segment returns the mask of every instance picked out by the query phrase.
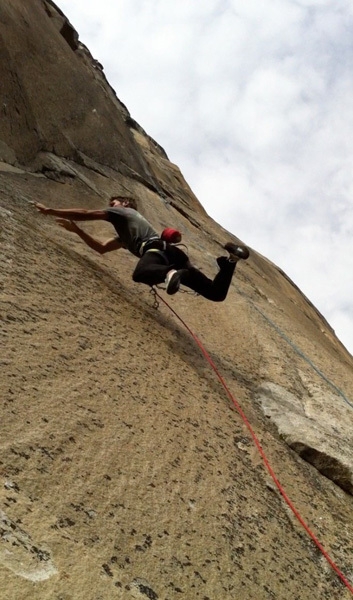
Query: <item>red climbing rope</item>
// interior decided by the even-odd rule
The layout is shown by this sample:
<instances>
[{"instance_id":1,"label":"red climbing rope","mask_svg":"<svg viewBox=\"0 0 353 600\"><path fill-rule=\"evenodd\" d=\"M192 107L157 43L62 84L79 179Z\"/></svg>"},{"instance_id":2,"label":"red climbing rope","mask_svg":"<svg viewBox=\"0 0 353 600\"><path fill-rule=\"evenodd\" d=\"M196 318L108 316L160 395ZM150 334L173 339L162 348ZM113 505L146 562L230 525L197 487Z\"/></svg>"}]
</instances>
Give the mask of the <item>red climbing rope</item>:
<instances>
[{"instance_id":1,"label":"red climbing rope","mask_svg":"<svg viewBox=\"0 0 353 600\"><path fill-rule=\"evenodd\" d=\"M198 346L215 373L241 417L250 433L253 440L262 458L266 468L283 498L297 519L333 569L346 587L353 595L353 587L331 558L315 535L311 530L302 517L288 496L275 474L263 449L253 429L240 405L229 389L224 379L218 370L212 359L203 346L201 342L186 323L166 301L158 293L154 287L153 290L154 293L170 310L183 325L190 334Z\"/></svg>"}]
</instances>

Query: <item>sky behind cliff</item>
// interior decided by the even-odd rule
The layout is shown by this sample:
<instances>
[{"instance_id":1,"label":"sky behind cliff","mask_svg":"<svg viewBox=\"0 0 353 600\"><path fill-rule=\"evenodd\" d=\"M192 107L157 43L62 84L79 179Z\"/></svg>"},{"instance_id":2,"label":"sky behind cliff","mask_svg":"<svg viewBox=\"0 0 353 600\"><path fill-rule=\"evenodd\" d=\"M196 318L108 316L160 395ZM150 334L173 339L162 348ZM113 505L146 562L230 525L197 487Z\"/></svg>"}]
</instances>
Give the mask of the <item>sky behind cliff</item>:
<instances>
[{"instance_id":1,"label":"sky behind cliff","mask_svg":"<svg viewBox=\"0 0 353 600\"><path fill-rule=\"evenodd\" d=\"M56 0L95 58L101 62L108 80L135 120L164 148L172 162L176 163L203 206L215 220L284 270L324 315L348 349L353 353L353 208L353 3L349 0L190 0L99 0Z\"/></svg>"}]
</instances>

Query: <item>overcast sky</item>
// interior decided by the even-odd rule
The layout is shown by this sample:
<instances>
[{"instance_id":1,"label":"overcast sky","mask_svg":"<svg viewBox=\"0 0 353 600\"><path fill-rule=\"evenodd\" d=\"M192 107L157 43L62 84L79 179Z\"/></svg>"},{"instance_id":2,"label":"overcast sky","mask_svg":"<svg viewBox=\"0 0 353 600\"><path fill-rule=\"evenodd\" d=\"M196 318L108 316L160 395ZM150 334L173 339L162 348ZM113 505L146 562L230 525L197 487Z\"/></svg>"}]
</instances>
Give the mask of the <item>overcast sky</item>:
<instances>
[{"instance_id":1,"label":"overcast sky","mask_svg":"<svg viewBox=\"0 0 353 600\"><path fill-rule=\"evenodd\" d=\"M95 58L101 62L108 80L135 120L164 148L172 162L176 163L199 200L211 217L282 268L327 319L342 342L353 354L353 235L353 0L99 0L56 0Z\"/></svg>"}]
</instances>

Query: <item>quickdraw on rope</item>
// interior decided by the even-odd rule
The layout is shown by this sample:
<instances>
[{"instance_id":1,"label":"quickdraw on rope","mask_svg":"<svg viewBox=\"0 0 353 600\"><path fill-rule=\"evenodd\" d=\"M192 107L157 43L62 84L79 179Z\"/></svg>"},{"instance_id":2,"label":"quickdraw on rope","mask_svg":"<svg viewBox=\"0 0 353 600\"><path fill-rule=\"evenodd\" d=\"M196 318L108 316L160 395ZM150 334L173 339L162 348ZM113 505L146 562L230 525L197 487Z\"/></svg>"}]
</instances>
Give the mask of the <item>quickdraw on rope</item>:
<instances>
[{"instance_id":1,"label":"quickdraw on rope","mask_svg":"<svg viewBox=\"0 0 353 600\"><path fill-rule=\"evenodd\" d=\"M160 304L157 298L157 295L161 300L161 298L157 292L157 288L161 290L165 290L167 288L157 285L151 287L150 292L152 294L153 298L153 303L152 308L156 309L156 311L159 307L159 303ZM180 289L178 293L183 293L195 296L199 295L197 293L190 290L182 290Z\"/></svg>"},{"instance_id":2,"label":"quickdraw on rope","mask_svg":"<svg viewBox=\"0 0 353 600\"><path fill-rule=\"evenodd\" d=\"M151 287L150 292L152 294L153 298L153 303L152 307L157 310L159 307L159 302L157 298L158 294L156 289L155 287Z\"/></svg>"},{"instance_id":3,"label":"quickdraw on rope","mask_svg":"<svg viewBox=\"0 0 353 600\"><path fill-rule=\"evenodd\" d=\"M224 379L218 370L212 359L203 346L201 342L186 323L170 305L160 296L155 288L151 288L159 307L159 301L162 301L182 324L190 334L200 349L205 358L210 365L242 419L248 430L268 472L287 505L320 551L328 563L335 572L342 582L353 596L353 587L326 551L318 539L306 523L288 496L275 474L263 449L252 427L240 405L229 389Z\"/></svg>"}]
</instances>

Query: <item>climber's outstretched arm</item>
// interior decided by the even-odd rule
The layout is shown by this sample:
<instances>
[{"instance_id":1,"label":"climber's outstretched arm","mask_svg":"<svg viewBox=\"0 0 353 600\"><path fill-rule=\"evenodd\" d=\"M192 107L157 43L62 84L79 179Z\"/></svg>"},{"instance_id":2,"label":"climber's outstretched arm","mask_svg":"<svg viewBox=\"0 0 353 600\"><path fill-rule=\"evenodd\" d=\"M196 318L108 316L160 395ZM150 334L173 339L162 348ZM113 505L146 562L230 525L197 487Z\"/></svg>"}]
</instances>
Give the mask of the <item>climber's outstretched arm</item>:
<instances>
[{"instance_id":1,"label":"climber's outstretched arm","mask_svg":"<svg viewBox=\"0 0 353 600\"><path fill-rule=\"evenodd\" d=\"M44 205L39 203L35 203L35 206L38 211L43 214L58 217L72 221L79 221L102 220L107 220L107 214L105 210L89 210L77 208L78 209L56 209L47 207Z\"/></svg>"},{"instance_id":2,"label":"climber's outstretched arm","mask_svg":"<svg viewBox=\"0 0 353 600\"><path fill-rule=\"evenodd\" d=\"M104 242L100 242L84 231L73 222L69 220L63 219L57 219L57 223L62 227L68 231L75 233L91 248L100 254L104 254L111 251L119 249L124 247L123 243L117 237L109 239Z\"/></svg>"}]
</instances>

